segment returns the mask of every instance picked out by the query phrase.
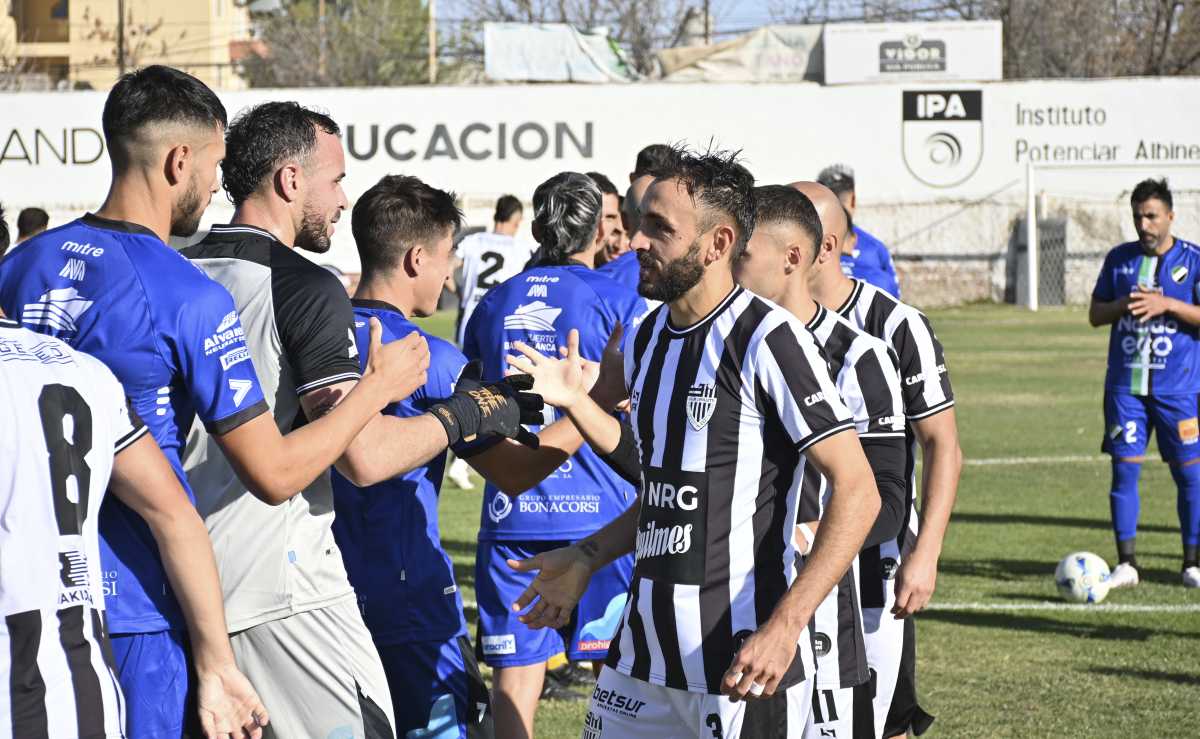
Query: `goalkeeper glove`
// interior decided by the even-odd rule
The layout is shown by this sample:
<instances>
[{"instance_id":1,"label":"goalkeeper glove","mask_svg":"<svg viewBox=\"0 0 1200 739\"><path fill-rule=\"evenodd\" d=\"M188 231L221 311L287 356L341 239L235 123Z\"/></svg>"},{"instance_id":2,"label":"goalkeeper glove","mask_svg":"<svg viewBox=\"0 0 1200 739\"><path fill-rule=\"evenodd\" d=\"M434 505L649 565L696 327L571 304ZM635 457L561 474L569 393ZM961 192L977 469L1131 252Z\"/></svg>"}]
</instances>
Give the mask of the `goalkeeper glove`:
<instances>
[{"instance_id":1,"label":"goalkeeper glove","mask_svg":"<svg viewBox=\"0 0 1200 739\"><path fill-rule=\"evenodd\" d=\"M459 441L472 441L479 435L496 435L514 439L534 449L539 447L539 438L524 428L521 424L540 424L544 421L542 411L544 404L541 396L526 391L532 387L534 381L527 375L512 375L498 382L485 386L481 384L482 365L477 359L465 366L456 384L455 391L451 397L432 406L429 411L443 425L451 446Z\"/></svg>"}]
</instances>

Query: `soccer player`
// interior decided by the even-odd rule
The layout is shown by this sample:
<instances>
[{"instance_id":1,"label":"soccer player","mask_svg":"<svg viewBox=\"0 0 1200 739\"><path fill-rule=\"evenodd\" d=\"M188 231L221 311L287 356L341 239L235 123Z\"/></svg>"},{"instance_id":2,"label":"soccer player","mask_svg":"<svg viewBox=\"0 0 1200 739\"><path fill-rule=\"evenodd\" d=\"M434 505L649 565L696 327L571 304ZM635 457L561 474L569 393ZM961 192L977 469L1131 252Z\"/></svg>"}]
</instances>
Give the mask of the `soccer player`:
<instances>
[{"instance_id":1,"label":"soccer player","mask_svg":"<svg viewBox=\"0 0 1200 739\"><path fill-rule=\"evenodd\" d=\"M838 265L841 245L849 230L847 213L836 195L820 183L800 182L791 185L808 196L816 208L823 226L823 243L809 276L812 297L865 332L884 341L898 358L910 451L906 498L906 522L898 538L864 552L859 559L864 626L868 663L877 676L874 706L876 730L883 738L923 732L934 719L917 705L915 682L915 629L910 616L925 607L935 589L938 559L955 500L962 461L954 410L954 398L942 348L926 316L865 281L846 277ZM923 463L919 525L913 509L917 485L914 468L918 444Z\"/></svg>"},{"instance_id":2,"label":"soccer player","mask_svg":"<svg viewBox=\"0 0 1200 739\"><path fill-rule=\"evenodd\" d=\"M475 308L488 291L524 269L536 245L517 241L516 236L523 218L523 207L520 200L512 195L503 195L496 202L492 232L472 234L462 239L457 248L457 258L462 270L462 284L460 292L460 305L456 328L456 340L459 347L463 345L465 329Z\"/></svg>"},{"instance_id":3,"label":"soccer player","mask_svg":"<svg viewBox=\"0 0 1200 739\"><path fill-rule=\"evenodd\" d=\"M814 657L807 625L819 603L850 566L879 510L879 498L850 413L840 399L818 346L803 324L787 311L735 285L731 268L754 228L753 177L729 155L680 152L649 188L642 204L643 222L633 242L642 264L641 293L665 301L625 338L623 380L632 405L630 424L620 424L589 400L578 379L558 369L572 366L525 352L512 365L531 374L547 402L563 407L593 447L619 461L642 481L639 502L602 530L568 547L513 564L520 570L541 570L513 607L533 606L522 617L531 625L559 625L597 567L632 550L638 557L629 599L592 698L583 734L587 737L799 736L810 708ZM833 492L812 551L798 575L793 532L801 482L810 464L828 479ZM770 700L771 728L755 724L744 700Z\"/></svg>"},{"instance_id":4,"label":"soccer player","mask_svg":"<svg viewBox=\"0 0 1200 739\"><path fill-rule=\"evenodd\" d=\"M360 378L359 346L366 348L369 318L362 319L362 337L356 341L351 302L336 277L295 250L325 253L346 200L341 187L346 162L337 124L329 117L289 102L269 102L244 110L228 129L223 184L236 208L232 225L215 227L203 241L182 253L229 290L247 328L247 347L279 429L320 418L352 394ZM260 684L279 736L326 735L348 725L369 736L388 735L394 722L386 675L358 608L332 529L334 508L331 480L323 473L282 506L265 505L239 480L212 436L197 428L189 442L185 467L213 541L221 572L234 651L243 670ZM506 417L503 399L484 409L464 392L440 412L409 418L375 415L336 463L354 482L371 485L413 468L444 448L451 433L468 437L496 430L494 421ZM396 339L427 345L414 328Z\"/></svg>"},{"instance_id":5,"label":"soccer player","mask_svg":"<svg viewBox=\"0 0 1200 739\"><path fill-rule=\"evenodd\" d=\"M779 304L805 323L830 362L838 392L853 414L859 439L870 463L881 498L881 511L863 545L870 548L898 535L906 510L907 447L899 376L891 350L879 339L869 336L812 299L808 286L808 274L823 240L819 217L809 198L792 187L778 185L755 188L756 225L745 252L733 267L737 284ZM812 709L804 736L876 737L871 704L872 696L864 645L859 596L858 566L846 573L818 608L811 625L817 662ZM811 548L828 492L828 483L816 474L806 474L801 489L798 548L805 555Z\"/></svg>"},{"instance_id":6,"label":"soccer player","mask_svg":"<svg viewBox=\"0 0 1200 739\"><path fill-rule=\"evenodd\" d=\"M40 208L33 207L23 209L18 215L17 221L18 235L15 243L18 244L46 230L49 220L47 212Z\"/></svg>"},{"instance_id":7,"label":"soccer player","mask_svg":"<svg viewBox=\"0 0 1200 739\"><path fill-rule=\"evenodd\" d=\"M400 736L491 736L490 700L470 645L451 559L440 545L438 503L448 438L444 437L439 451L418 467L379 484L358 488L339 474L334 474L335 532L366 623L384 662ZM411 177L387 176L370 189L356 202L351 223L365 274L353 305L360 335L370 317L377 317L385 327L385 340L415 330L409 317L429 316L436 310L440 282L453 267L453 234L462 219L452 195ZM563 419L541 430L537 450L507 440L466 444L457 439L452 448L509 496L520 494L565 463L583 441L569 420ZM447 341L426 335L432 355L427 384L386 412L399 418L412 418L437 407L457 391L478 387L462 353Z\"/></svg>"},{"instance_id":8,"label":"soccer player","mask_svg":"<svg viewBox=\"0 0 1200 739\"><path fill-rule=\"evenodd\" d=\"M125 700L116 679L114 659L106 631L97 527L100 507L111 478L111 491L149 525L188 621L197 678L200 729L207 736L259 736L269 717L251 686L237 670L225 631L217 574L204 528L167 462L135 413L128 408L122 387L103 363L59 341L24 329L0 313L0 413L12 421L0 427L0 447L6 451L0 470L0 501L7 520L21 523L0 529L0 550L4 559L21 562L0 572L0 634L7 645L0 671L6 689L0 696L0 736L25 737L125 736Z\"/></svg>"},{"instance_id":9,"label":"soccer player","mask_svg":"<svg viewBox=\"0 0 1200 739\"><path fill-rule=\"evenodd\" d=\"M476 564L476 593L479 606L478 650L494 671L496 734L506 737L530 737L547 658L564 651L570 660L599 662L606 653L627 591L633 558L621 557L599 573L571 622L561 633L528 629L509 608L533 576L511 571L506 561L531 557L592 533L625 510L635 498L635 490L589 449L581 449L548 478L516 500L492 483L485 489ZM592 270L602 215L602 194L593 181L581 173L563 172L540 184L534 194L533 234L540 244L532 267L490 291L471 319L463 351L469 359L482 359L486 376L501 376L506 369L505 358L513 342L522 341L551 354L567 344L568 329L579 329L583 357L597 360L616 326L634 326L647 309L637 293Z\"/></svg>"},{"instance_id":10,"label":"soccer player","mask_svg":"<svg viewBox=\"0 0 1200 739\"><path fill-rule=\"evenodd\" d=\"M898 300L900 295L897 275L888 249L880 240L851 222L850 235L842 241L842 251L840 255L841 268L846 276L862 280L884 290ZM817 182L827 187L837 196L852 220L857 209L854 171L846 165L837 164L824 168L817 177Z\"/></svg>"},{"instance_id":11,"label":"soccer player","mask_svg":"<svg viewBox=\"0 0 1200 739\"><path fill-rule=\"evenodd\" d=\"M1161 456L1169 465L1176 485L1183 549L1182 583L1187 587L1200 587L1200 464L1200 433L1196 397L1200 384L1197 366L1200 315L1200 247L1172 236L1173 198L1165 180L1146 179L1138 184L1131 195L1132 214L1138 241L1122 244L1108 252L1094 289L1088 319L1093 327L1111 324L1104 402L1105 428L1102 450L1112 457L1111 510L1119 563L1110 576L1111 587L1135 586L1139 583L1135 546L1139 507L1138 478L1149 439L1156 432Z\"/></svg>"},{"instance_id":12,"label":"soccer player","mask_svg":"<svg viewBox=\"0 0 1200 739\"><path fill-rule=\"evenodd\" d=\"M621 213L623 217L622 221L631 240L638 229L640 221L640 204L643 196L654 179L652 172L664 166L669 161L671 148L662 144L653 144L645 147L638 153L634 170L629 174L630 185L626 193ZM628 287L632 290L637 290L640 279L640 267L636 253L632 248L599 268L601 273Z\"/></svg>"},{"instance_id":13,"label":"soccer player","mask_svg":"<svg viewBox=\"0 0 1200 739\"><path fill-rule=\"evenodd\" d=\"M225 111L215 94L194 77L168 67L151 66L122 77L110 92L103 111L103 130L113 169L111 189L99 211L25 241L0 263L0 308L29 328L55 336L104 362L122 383L134 410L146 423L181 482L185 478L179 458L195 416L216 439L239 477L266 503L284 502L323 473L379 410L423 383L427 353L422 342L396 343L373 355L370 371L337 409L318 421L284 437L270 415L244 340L244 330L230 294L165 243L170 235L192 235L217 185L217 164L224 156ZM130 737L178 737L182 732L189 681L181 615L147 523L118 498L108 498L100 511L99 529L109 627L121 682L127 700Z\"/></svg>"},{"instance_id":14,"label":"soccer player","mask_svg":"<svg viewBox=\"0 0 1200 739\"><path fill-rule=\"evenodd\" d=\"M598 268L620 256L621 250L622 223L619 193L611 180L601 173L592 171L586 174L601 191L602 199L602 209L600 225L597 235L600 246L596 251L594 266Z\"/></svg>"}]
</instances>

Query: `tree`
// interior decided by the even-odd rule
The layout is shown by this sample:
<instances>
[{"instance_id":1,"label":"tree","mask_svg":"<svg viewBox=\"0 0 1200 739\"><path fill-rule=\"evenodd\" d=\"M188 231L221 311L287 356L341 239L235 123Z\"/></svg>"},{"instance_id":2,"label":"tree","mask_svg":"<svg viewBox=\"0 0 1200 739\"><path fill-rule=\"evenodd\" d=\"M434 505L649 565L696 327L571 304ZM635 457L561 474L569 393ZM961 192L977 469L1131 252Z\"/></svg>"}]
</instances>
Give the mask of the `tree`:
<instances>
[{"instance_id":1,"label":"tree","mask_svg":"<svg viewBox=\"0 0 1200 739\"><path fill-rule=\"evenodd\" d=\"M243 61L243 72L251 87L362 86L389 86L425 83L428 73L427 36L428 10L419 0L327 0L324 20L320 17L318 0L299 0L288 5L285 11L268 17L261 25L261 40L266 50Z\"/></svg>"}]
</instances>

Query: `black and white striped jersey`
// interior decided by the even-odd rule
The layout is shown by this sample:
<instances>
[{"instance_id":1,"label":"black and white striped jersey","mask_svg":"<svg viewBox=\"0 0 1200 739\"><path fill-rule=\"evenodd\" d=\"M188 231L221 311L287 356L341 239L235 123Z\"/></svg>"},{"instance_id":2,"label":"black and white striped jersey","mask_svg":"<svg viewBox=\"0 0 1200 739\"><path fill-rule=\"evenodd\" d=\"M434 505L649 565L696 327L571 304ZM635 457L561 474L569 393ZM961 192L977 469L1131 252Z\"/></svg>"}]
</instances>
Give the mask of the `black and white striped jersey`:
<instances>
[{"instance_id":1,"label":"black and white striped jersey","mask_svg":"<svg viewBox=\"0 0 1200 739\"><path fill-rule=\"evenodd\" d=\"M859 437L863 439L889 439L898 450L903 447L905 434L904 410L895 355L883 341L865 333L834 312L819 306L806 326L812 333L829 363L839 394L853 415ZM841 688L859 685L869 680L859 599L858 560L834 587L815 612L810 626L817 665L816 683L818 688ZM805 469L798 522L806 522L820 519L829 501L830 490L826 480L812 467ZM872 458L873 448L869 446L865 450L874 470L882 463ZM887 471L897 477L904 471L896 469Z\"/></svg>"},{"instance_id":2,"label":"black and white striped jersey","mask_svg":"<svg viewBox=\"0 0 1200 739\"><path fill-rule=\"evenodd\" d=\"M634 576L620 628L610 646L607 664L623 674L670 688L716 694L741 639L763 624L796 576L793 531L807 446L854 427L851 413L841 401L813 336L788 311L737 287L706 318L684 329L671 326L668 306L659 306L625 342L625 378L631 401L631 421L641 461L642 475ZM806 628L782 688L802 680L814 670L811 642Z\"/></svg>"},{"instance_id":3,"label":"black and white striped jersey","mask_svg":"<svg viewBox=\"0 0 1200 739\"><path fill-rule=\"evenodd\" d=\"M59 340L21 328L14 322L0 319L0 416L10 420L0 425L0 509L6 523L0 531L0 600L0 686L0 738L47 737L124 737L124 706L106 633L97 524L115 455L146 433L146 428L128 408L122 386L99 360L74 350Z\"/></svg>"},{"instance_id":4,"label":"black and white striped jersey","mask_svg":"<svg viewBox=\"0 0 1200 739\"><path fill-rule=\"evenodd\" d=\"M917 485L915 473L916 439L911 428L911 422L934 415L954 406L954 397L942 347L925 315L882 290L856 278L851 294L837 312L857 327L887 343L898 358L905 415L910 424L906 429L910 450L906 475L908 482L906 520L897 542L900 552L908 551L915 540L918 526L913 510ZM887 601L888 582L894 577L898 562L875 547L865 550L860 557L862 604L864 608L882 608ZM870 578L869 572L879 576Z\"/></svg>"}]
</instances>

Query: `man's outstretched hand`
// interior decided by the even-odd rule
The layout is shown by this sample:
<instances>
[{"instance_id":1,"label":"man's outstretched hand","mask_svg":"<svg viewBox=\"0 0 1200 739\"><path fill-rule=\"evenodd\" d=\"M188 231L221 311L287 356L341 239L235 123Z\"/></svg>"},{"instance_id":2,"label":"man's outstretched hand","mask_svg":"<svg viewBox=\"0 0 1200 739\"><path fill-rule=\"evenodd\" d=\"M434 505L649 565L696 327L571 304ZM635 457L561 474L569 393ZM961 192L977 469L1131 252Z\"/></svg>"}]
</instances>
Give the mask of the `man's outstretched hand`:
<instances>
[{"instance_id":1,"label":"man's outstretched hand","mask_svg":"<svg viewBox=\"0 0 1200 739\"><path fill-rule=\"evenodd\" d=\"M513 612L519 612L532 605L532 609L517 618L531 628L561 628L569 622L573 610L584 594L593 571L588 556L578 544L545 552L524 560L506 560L509 567L518 572L537 572L536 577L512 605Z\"/></svg>"}]
</instances>

